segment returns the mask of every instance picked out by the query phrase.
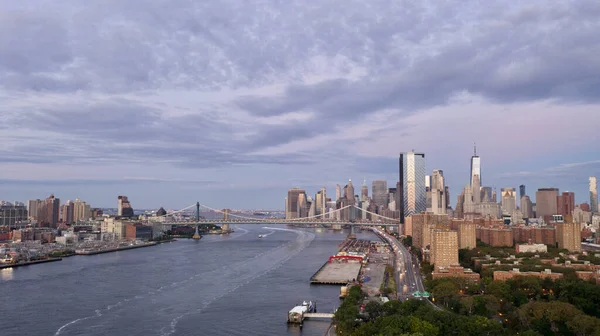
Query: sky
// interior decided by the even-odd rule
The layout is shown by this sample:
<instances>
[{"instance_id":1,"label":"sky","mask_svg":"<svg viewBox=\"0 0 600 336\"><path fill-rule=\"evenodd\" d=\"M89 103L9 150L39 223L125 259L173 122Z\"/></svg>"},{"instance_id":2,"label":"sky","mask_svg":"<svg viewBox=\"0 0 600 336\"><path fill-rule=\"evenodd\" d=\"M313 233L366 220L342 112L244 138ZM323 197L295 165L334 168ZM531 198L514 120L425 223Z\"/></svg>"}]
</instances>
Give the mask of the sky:
<instances>
[{"instance_id":1,"label":"sky","mask_svg":"<svg viewBox=\"0 0 600 336\"><path fill-rule=\"evenodd\" d=\"M427 170L443 169L454 204L458 193L469 181L469 162L475 142L482 160L482 184L496 188L525 186L532 197L538 187L554 187L575 192L576 202L589 202L588 176L600 176L600 20L600 2L591 0L556 1L374 0L199 1L169 0L125 1L123 0L0 1L0 199L24 201L54 194L62 200L79 198L97 207L116 207L117 195L127 195L134 208L181 208L197 202L214 208L283 209L288 188L298 186L313 194L323 185L334 196L336 184L384 179L394 186L398 178L397 154L413 150L426 153Z\"/></svg>"}]
</instances>

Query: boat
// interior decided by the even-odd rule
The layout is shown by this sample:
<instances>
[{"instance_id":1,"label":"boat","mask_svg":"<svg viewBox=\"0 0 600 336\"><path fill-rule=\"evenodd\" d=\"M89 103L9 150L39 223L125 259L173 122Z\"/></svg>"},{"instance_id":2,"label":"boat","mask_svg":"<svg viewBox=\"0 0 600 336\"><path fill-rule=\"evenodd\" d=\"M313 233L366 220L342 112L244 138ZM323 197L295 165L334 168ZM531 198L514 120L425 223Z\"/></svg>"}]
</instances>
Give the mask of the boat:
<instances>
[{"instance_id":1,"label":"boat","mask_svg":"<svg viewBox=\"0 0 600 336\"><path fill-rule=\"evenodd\" d=\"M316 303L303 301L301 305L296 306L289 311L288 316L287 322L291 324L302 324L304 317L305 313L312 313L316 312Z\"/></svg>"},{"instance_id":2,"label":"boat","mask_svg":"<svg viewBox=\"0 0 600 336\"><path fill-rule=\"evenodd\" d=\"M263 236L264 235L260 234L259 233L258 238L263 238Z\"/></svg>"}]
</instances>

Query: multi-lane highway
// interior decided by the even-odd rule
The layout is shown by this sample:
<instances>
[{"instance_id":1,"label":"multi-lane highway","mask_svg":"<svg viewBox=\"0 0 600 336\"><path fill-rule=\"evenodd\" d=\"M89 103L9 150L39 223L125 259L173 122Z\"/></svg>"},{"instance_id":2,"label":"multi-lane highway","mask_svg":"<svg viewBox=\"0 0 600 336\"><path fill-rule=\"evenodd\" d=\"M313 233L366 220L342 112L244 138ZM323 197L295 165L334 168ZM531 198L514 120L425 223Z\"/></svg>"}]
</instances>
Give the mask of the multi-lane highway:
<instances>
[{"instance_id":1,"label":"multi-lane highway","mask_svg":"<svg viewBox=\"0 0 600 336\"><path fill-rule=\"evenodd\" d=\"M414 298L427 301L437 309L441 309L427 299L420 297L414 297L413 294L418 291L423 293L425 289L423 282L423 277L421 274L419 261L417 259L413 254L409 252L407 248L394 237L377 228L371 228L375 233L389 244L394 252L395 256L396 282L397 282L398 298L400 300L405 300L410 298ZM406 285L406 291L404 291L404 285Z\"/></svg>"}]
</instances>

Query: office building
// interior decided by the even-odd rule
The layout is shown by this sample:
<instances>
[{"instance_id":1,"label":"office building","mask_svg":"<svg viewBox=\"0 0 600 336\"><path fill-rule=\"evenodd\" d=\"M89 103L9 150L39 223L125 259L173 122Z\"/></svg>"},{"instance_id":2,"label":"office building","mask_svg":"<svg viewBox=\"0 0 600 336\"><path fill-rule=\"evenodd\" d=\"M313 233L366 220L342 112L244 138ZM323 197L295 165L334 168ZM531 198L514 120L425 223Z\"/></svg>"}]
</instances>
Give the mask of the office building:
<instances>
[{"instance_id":1,"label":"office building","mask_svg":"<svg viewBox=\"0 0 600 336\"><path fill-rule=\"evenodd\" d=\"M308 217L308 212L309 208L308 199L306 193L300 193L298 196L298 206L297 210L298 218L303 218Z\"/></svg>"},{"instance_id":2,"label":"office building","mask_svg":"<svg viewBox=\"0 0 600 336\"><path fill-rule=\"evenodd\" d=\"M559 190L556 188L540 188L536 193L536 216L539 218L543 218L545 222L550 222L553 215L557 214L557 204L556 200L559 193Z\"/></svg>"},{"instance_id":3,"label":"office building","mask_svg":"<svg viewBox=\"0 0 600 336\"><path fill-rule=\"evenodd\" d=\"M566 191L561 194L563 195L557 196L557 214L564 216L562 217L570 216L572 215L575 208L575 199L574 194L575 193Z\"/></svg>"},{"instance_id":4,"label":"office building","mask_svg":"<svg viewBox=\"0 0 600 336\"><path fill-rule=\"evenodd\" d=\"M14 226L18 223L22 222L27 221L28 217L28 213L26 208L24 204L19 202L12 203L8 202L0 201L0 226L5 226L10 227Z\"/></svg>"},{"instance_id":5,"label":"office building","mask_svg":"<svg viewBox=\"0 0 600 336\"><path fill-rule=\"evenodd\" d=\"M447 198L445 193L447 189L445 185L445 182L442 170L433 170L433 174L426 180L426 186L428 180L429 188L426 187L426 194L427 204L426 211L436 214L446 214L447 210L447 204L446 202Z\"/></svg>"},{"instance_id":6,"label":"office building","mask_svg":"<svg viewBox=\"0 0 600 336\"><path fill-rule=\"evenodd\" d=\"M427 204L425 182L425 153L406 152L408 153L401 153L399 159L399 174L401 190L397 191L399 198L403 201L398 205L400 212L400 219L402 224L405 217L426 211Z\"/></svg>"},{"instance_id":7,"label":"office building","mask_svg":"<svg viewBox=\"0 0 600 336\"><path fill-rule=\"evenodd\" d=\"M316 215L323 215L326 211L326 188L322 187L320 190L315 196L315 209Z\"/></svg>"},{"instance_id":8,"label":"office building","mask_svg":"<svg viewBox=\"0 0 600 336\"><path fill-rule=\"evenodd\" d=\"M529 197L530 196L525 195L521 197L520 202L520 206L523 217L524 218L534 218L533 207L532 203Z\"/></svg>"},{"instance_id":9,"label":"office building","mask_svg":"<svg viewBox=\"0 0 600 336\"><path fill-rule=\"evenodd\" d=\"M376 180L372 182L372 200L380 209L387 208L388 202L388 191L387 182L382 180Z\"/></svg>"},{"instance_id":10,"label":"office building","mask_svg":"<svg viewBox=\"0 0 600 336\"><path fill-rule=\"evenodd\" d=\"M361 189L361 201L365 201L368 200L368 186L365 179L364 181L363 179L363 183Z\"/></svg>"},{"instance_id":11,"label":"office building","mask_svg":"<svg viewBox=\"0 0 600 336\"><path fill-rule=\"evenodd\" d=\"M591 177L589 178L589 182L590 202L590 212L595 213L599 212L598 205L598 201L597 182L596 177Z\"/></svg>"},{"instance_id":12,"label":"office building","mask_svg":"<svg viewBox=\"0 0 600 336\"><path fill-rule=\"evenodd\" d=\"M516 209L517 208L516 203L516 192L515 188L503 188L501 189L502 199L502 212L505 214L512 214Z\"/></svg>"},{"instance_id":13,"label":"office building","mask_svg":"<svg viewBox=\"0 0 600 336\"><path fill-rule=\"evenodd\" d=\"M293 188L288 191L288 196L286 200L286 219L290 219L299 218L299 199L301 194L305 194L305 190L298 188Z\"/></svg>"},{"instance_id":14,"label":"office building","mask_svg":"<svg viewBox=\"0 0 600 336\"><path fill-rule=\"evenodd\" d=\"M475 175L479 176L479 181L480 185L482 184L481 171L481 161L479 156L477 156L476 149L476 147L474 147L474 154L471 159L471 169L470 182L470 186L473 186Z\"/></svg>"},{"instance_id":15,"label":"office building","mask_svg":"<svg viewBox=\"0 0 600 336\"><path fill-rule=\"evenodd\" d=\"M344 188L344 197L352 203L350 204L354 204L355 202L355 198L354 187L352 183L351 179L349 179L348 183Z\"/></svg>"},{"instance_id":16,"label":"office building","mask_svg":"<svg viewBox=\"0 0 600 336\"><path fill-rule=\"evenodd\" d=\"M519 197L520 199L524 196L526 195L526 186L524 185L520 185L519 188Z\"/></svg>"},{"instance_id":17,"label":"office building","mask_svg":"<svg viewBox=\"0 0 600 336\"><path fill-rule=\"evenodd\" d=\"M134 216L134 212L132 207L129 201L127 196L118 196L118 215L119 217L123 217L130 218Z\"/></svg>"},{"instance_id":18,"label":"office building","mask_svg":"<svg viewBox=\"0 0 600 336\"><path fill-rule=\"evenodd\" d=\"M335 201L336 201L340 200L342 195L341 187L338 183L336 186L336 197Z\"/></svg>"},{"instance_id":19,"label":"office building","mask_svg":"<svg viewBox=\"0 0 600 336\"><path fill-rule=\"evenodd\" d=\"M482 198L481 197L481 191L480 176L476 174L475 174L472 179L471 192L472 196L473 204L477 204L481 203Z\"/></svg>"},{"instance_id":20,"label":"office building","mask_svg":"<svg viewBox=\"0 0 600 336\"><path fill-rule=\"evenodd\" d=\"M490 187L481 187L480 194L480 198L481 202L488 202L492 201L492 188Z\"/></svg>"}]
</instances>

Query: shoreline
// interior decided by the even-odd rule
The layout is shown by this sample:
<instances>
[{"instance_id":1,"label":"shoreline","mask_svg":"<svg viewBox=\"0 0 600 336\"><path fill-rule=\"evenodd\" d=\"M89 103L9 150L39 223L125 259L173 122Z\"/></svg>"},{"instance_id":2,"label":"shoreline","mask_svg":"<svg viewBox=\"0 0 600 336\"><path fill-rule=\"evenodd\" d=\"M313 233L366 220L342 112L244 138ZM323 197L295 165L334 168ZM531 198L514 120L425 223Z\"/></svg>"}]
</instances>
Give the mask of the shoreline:
<instances>
[{"instance_id":1,"label":"shoreline","mask_svg":"<svg viewBox=\"0 0 600 336\"><path fill-rule=\"evenodd\" d=\"M51 258L40 260L31 261L13 264L0 265L0 269L11 268L26 266L37 264L50 262L61 261L63 257L58 257L60 258Z\"/></svg>"},{"instance_id":2,"label":"shoreline","mask_svg":"<svg viewBox=\"0 0 600 336\"><path fill-rule=\"evenodd\" d=\"M158 243L154 242L151 243L141 244L142 245L124 246L115 248L96 250L76 250L75 253L77 255L94 255L112 252L117 252L123 250L127 250L139 248L148 247L158 245Z\"/></svg>"}]
</instances>

